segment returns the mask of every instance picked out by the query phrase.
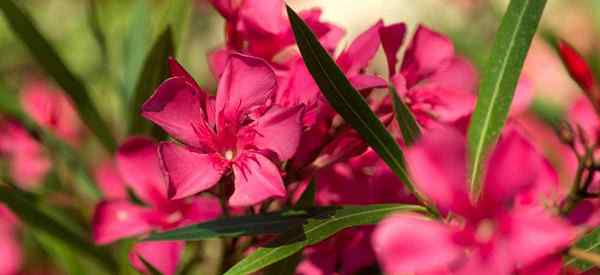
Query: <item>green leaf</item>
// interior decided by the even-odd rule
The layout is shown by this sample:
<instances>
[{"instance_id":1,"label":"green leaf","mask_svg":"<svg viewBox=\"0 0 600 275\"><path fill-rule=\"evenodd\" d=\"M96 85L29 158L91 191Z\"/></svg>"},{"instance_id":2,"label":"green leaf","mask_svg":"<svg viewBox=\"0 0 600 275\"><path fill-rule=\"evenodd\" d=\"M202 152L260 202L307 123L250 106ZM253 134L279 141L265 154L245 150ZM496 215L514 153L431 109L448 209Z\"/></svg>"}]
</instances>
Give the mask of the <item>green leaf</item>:
<instances>
[{"instance_id":1,"label":"green leaf","mask_svg":"<svg viewBox=\"0 0 600 275\"><path fill-rule=\"evenodd\" d=\"M403 138L404 142L409 146L415 143L421 135L421 131L419 126L408 106L401 100L397 93L396 89L392 85L388 85L393 102L393 106L397 121L401 131Z\"/></svg>"},{"instance_id":2,"label":"green leaf","mask_svg":"<svg viewBox=\"0 0 600 275\"><path fill-rule=\"evenodd\" d=\"M328 238L343 229L362 225L370 225L376 223L389 214L396 212L402 212L415 211L424 212L427 210L423 207L414 205L384 204L380 205L348 206L334 208L320 216L311 217L302 227L291 230L274 240L259 248L253 253L239 262L224 274L227 275L237 275L250 274L286 258L299 251L306 246L318 243Z\"/></svg>"},{"instance_id":3,"label":"green leaf","mask_svg":"<svg viewBox=\"0 0 600 275\"><path fill-rule=\"evenodd\" d=\"M106 149L112 152L116 147L116 142L107 124L102 118L100 114L92 102L87 89L83 82L67 67L56 51L45 37L41 34L32 21L31 17L18 7L13 0L4 0L0 2L0 7L10 27L17 36L28 48L30 52L38 63L44 70L49 75L63 88L66 93L72 100L81 119L96 136Z\"/></svg>"},{"instance_id":4,"label":"green leaf","mask_svg":"<svg viewBox=\"0 0 600 275\"><path fill-rule=\"evenodd\" d=\"M497 32L492 52L485 69L475 110L472 116L468 133L468 139L470 162L470 190L473 198L477 198L481 189L481 179L483 171L483 166L488 153L495 143L505 123L522 67L532 39L535 33L547 0L512 0Z\"/></svg>"},{"instance_id":5,"label":"green leaf","mask_svg":"<svg viewBox=\"0 0 600 275\"><path fill-rule=\"evenodd\" d=\"M600 254L600 227L590 232L583 236L580 240L575 243L574 247L575 247L589 253ZM590 263L573 257L570 257L566 260L565 265L573 266L581 270L586 270L592 268L594 265Z\"/></svg>"},{"instance_id":6,"label":"green leaf","mask_svg":"<svg viewBox=\"0 0 600 275\"><path fill-rule=\"evenodd\" d=\"M87 18L88 20L88 24L95 40L99 48L102 60L108 60L108 48L106 38L102 29L99 21L98 6L97 0L90 0L88 10L87 9L88 14Z\"/></svg>"},{"instance_id":7,"label":"green leaf","mask_svg":"<svg viewBox=\"0 0 600 275\"><path fill-rule=\"evenodd\" d=\"M159 271L151 264L142 257L140 255L139 258L148 271L151 275L161 275L163 274Z\"/></svg>"},{"instance_id":8,"label":"green leaf","mask_svg":"<svg viewBox=\"0 0 600 275\"><path fill-rule=\"evenodd\" d=\"M377 117L370 109L363 97L355 90L351 84L308 27L296 13L288 6L287 11L301 54L308 69L323 94L331 105L362 137L379 155L410 190L419 197L408 176L405 166L403 154L395 140L387 131L385 127Z\"/></svg>"},{"instance_id":9,"label":"green leaf","mask_svg":"<svg viewBox=\"0 0 600 275\"><path fill-rule=\"evenodd\" d=\"M188 0L173 0L171 1L166 1L164 5L168 6L163 8L166 12L162 16L158 22L157 30L160 34L167 28L172 28L174 32L174 40L178 46L181 41L189 15L191 11L191 6L192 2Z\"/></svg>"},{"instance_id":10,"label":"green leaf","mask_svg":"<svg viewBox=\"0 0 600 275\"><path fill-rule=\"evenodd\" d=\"M123 78L121 85L123 102L129 102L134 92L136 83L144 62L144 59L150 47L151 31L149 18L150 18L146 0L138 0L133 6L131 13L128 20L128 28L123 43L123 54L122 58L124 67ZM127 108L127 104L122 105ZM126 109L127 113L130 110Z\"/></svg>"},{"instance_id":11,"label":"green leaf","mask_svg":"<svg viewBox=\"0 0 600 275\"><path fill-rule=\"evenodd\" d=\"M20 220L29 226L47 234L60 241L65 245L76 251L81 255L85 255L92 259L103 267L111 274L115 274L117 265L115 259L105 250L95 246L83 236L75 231L69 226L58 221L49 214L51 208L47 205L40 206L36 205L31 195L14 187L8 186L0 186L0 200L16 214ZM8 179L2 179L9 182Z\"/></svg>"},{"instance_id":12,"label":"green leaf","mask_svg":"<svg viewBox=\"0 0 600 275\"><path fill-rule=\"evenodd\" d=\"M172 32L169 26L160 36L155 43L145 60L141 73L138 77L134 95L129 106L130 116L130 121L129 134L149 133L152 128L152 124L139 115L141 106L150 96L163 80L169 77L169 71L167 62L168 58L174 54L174 48Z\"/></svg>"},{"instance_id":13,"label":"green leaf","mask_svg":"<svg viewBox=\"0 0 600 275\"><path fill-rule=\"evenodd\" d=\"M322 209L311 210L304 211L289 211L273 213L226 218L219 219L207 222L181 228L165 232L151 234L147 240L153 241L160 240L200 240L224 237L231 237L283 233L291 227L298 226L305 222L308 217L315 212L318 214Z\"/></svg>"}]
</instances>

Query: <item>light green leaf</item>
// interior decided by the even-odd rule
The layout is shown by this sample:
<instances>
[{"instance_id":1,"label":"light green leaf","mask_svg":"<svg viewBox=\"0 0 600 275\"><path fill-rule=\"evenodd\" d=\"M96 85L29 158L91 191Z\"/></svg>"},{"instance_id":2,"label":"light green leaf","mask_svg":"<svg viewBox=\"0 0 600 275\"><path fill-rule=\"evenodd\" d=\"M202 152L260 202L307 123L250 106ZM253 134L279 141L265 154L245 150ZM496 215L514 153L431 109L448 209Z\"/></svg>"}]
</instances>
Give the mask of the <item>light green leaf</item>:
<instances>
[{"instance_id":1,"label":"light green leaf","mask_svg":"<svg viewBox=\"0 0 600 275\"><path fill-rule=\"evenodd\" d=\"M495 143L505 123L522 67L532 39L535 33L547 0L512 0L503 18L495 39L491 54L485 69L475 110L472 116L468 133L468 139L470 162L470 190L473 198L477 198L481 189L481 180L485 161L488 153Z\"/></svg>"},{"instance_id":2,"label":"light green leaf","mask_svg":"<svg viewBox=\"0 0 600 275\"><path fill-rule=\"evenodd\" d=\"M259 248L253 253L239 262L224 274L227 275L239 275L250 274L284 259L298 252L306 246L315 244L324 240L343 229L363 225L368 225L376 223L389 214L396 212L426 212L424 207L412 205L386 204L386 205L345 206L334 208L320 216L311 217L303 226L289 231L276 239Z\"/></svg>"},{"instance_id":3,"label":"light green leaf","mask_svg":"<svg viewBox=\"0 0 600 275\"><path fill-rule=\"evenodd\" d=\"M421 135L421 131L419 126L408 106L402 101L398 95L396 89L392 85L388 85L393 102L393 106L397 121L399 126L405 143L410 146L410 145L414 144Z\"/></svg>"},{"instance_id":4,"label":"light green leaf","mask_svg":"<svg viewBox=\"0 0 600 275\"><path fill-rule=\"evenodd\" d=\"M124 67L123 78L121 86L122 90L123 102L129 102L134 92L137 81L143 66L145 57L150 48L151 34L149 10L146 0L137 0L133 7L128 20L128 28L123 43L123 54L122 58ZM125 103L124 107L129 107ZM126 109L127 113L130 110Z\"/></svg>"},{"instance_id":5,"label":"light green leaf","mask_svg":"<svg viewBox=\"0 0 600 275\"><path fill-rule=\"evenodd\" d=\"M57 52L48 41L35 26L30 16L17 6L13 0L4 0L0 2L0 7L9 25L18 38L26 45L32 55L45 72L53 78L72 100L81 119L96 136L106 149L112 152L116 149L116 142L107 124L102 118L89 96L89 92L84 84L65 64Z\"/></svg>"},{"instance_id":6,"label":"light green leaf","mask_svg":"<svg viewBox=\"0 0 600 275\"><path fill-rule=\"evenodd\" d=\"M600 254L600 227L588 233L575 243L574 247L582 250L589 253ZM587 270L593 267L594 265L590 263L573 257L569 257L565 262L565 265L569 265L577 268L581 270Z\"/></svg>"}]
</instances>

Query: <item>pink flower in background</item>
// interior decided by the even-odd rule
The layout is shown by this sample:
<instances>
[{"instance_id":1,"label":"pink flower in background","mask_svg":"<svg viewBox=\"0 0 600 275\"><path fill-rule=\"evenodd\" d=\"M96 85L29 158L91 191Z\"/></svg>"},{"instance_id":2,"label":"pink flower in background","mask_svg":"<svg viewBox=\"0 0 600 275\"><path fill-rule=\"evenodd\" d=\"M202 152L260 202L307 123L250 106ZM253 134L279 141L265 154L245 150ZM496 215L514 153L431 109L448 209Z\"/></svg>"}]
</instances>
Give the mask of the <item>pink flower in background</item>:
<instances>
[{"instance_id":1,"label":"pink flower in background","mask_svg":"<svg viewBox=\"0 0 600 275\"><path fill-rule=\"evenodd\" d=\"M13 213L6 207L2 204L0 204L0 258L2 259L0 262L0 275L18 275L21 268L22 258L22 250L17 238L17 220Z\"/></svg>"},{"instance_id":2,"label":"pink flower in background","mask_svg":"<svg viewBox=\"0 0 600 275\"><path fill-rule=\"evenodd\" d=\"M456 55L451 41L446 37L423 26L418 27L405 54L399 70L397 66L398 60L397 55L405 39L406 26L402 23L382 27L379 31L382 45L387 59L390 77L399 94L407 103L422 126L427 127L434 121L452 122L471 113L474 107L478 77L474 67L465 59Z\"/></svg>"},{"instance_id":3,"label":"pink flower in background","mask_svg":"<svg viewBox=\"0 0 600 275\"><path fill-rule=\"evenodd\" d=\"M105 200L97 205L93 219L93 239L98 244L106 244L124 238L138 236L148 233L153 230L168 230L213 219L219 216L221 212L218 199L206 197L191 197L186 199L174 200L167 199L166 186L160 167L158 152L158 145L152 140L141 137L132 137L119 147L116 158L116 166L108 162L102 165L96 173L100 188L105 195ZM130 253L131 263L139 270L146 270L138 258L142 257L164 274L175 274L176 269L185 243L181 241L166 241L162 242L140 243L135 245ZM129 187L144 205L137 204L130 201L126 191Z\"/></svg>"},{"instance_id":4,"label":"pink flower in background","mask_svg":"<svg viewBox=\"0 0 600 275\"><path fill-rule=\"evenodd\" d=\"M42 183L51 166L50 161L46 155L41 144L30 135L21 125L14 121L8 120L2 120L0 123L0 154L4 155L7 159L9 164L9 169L11 177L21 188L28 189L36 188Z\"/></svg>"},{"instance_id":5,"label":"pink flower in background","mask_svg":"<svg viewBox=\"0 0 600 275\"><path fill-rule=\"evenodd\" d=\"M208 97L187 74L180 74L163 82L156 92L142 107L142 115L160 126L173 137L182 142L183 146L170 142L161 143L160 147L161 163L168 179L168 196L174 198L183 198L208 189L217 184L222 177L233 171L235 190L229 200L230 206L250 206L271 197L285 197L286 193L279 168L275 160L284 161L290 159L296 151L302 130L302 116L304 107L300 105L285 107L271 104L277 85L275 73L263 60L239 54L232 54L220 79L216 98Z\"/></svg>"},{"instance_id":6,"label":"pink flower in background","mask_svg":"<svg viewBox=\"0 0 600 275\"><path fill-rule=\"evenodd\" d=\"M49 130L58 137L72 144L76 144L80 135L81 123L73 106L67 97L61 91L53 89L48 83L40 80L36 80L26 83L21 94L21 101L26 112L37 124Z\"/></svg>"},{"instance_id":7,"label":"pink flower in background","mask_svg":"<svg viewBox=\"0 0 600 275\"><path fill-rule=\"evenodd\" d=\"M480 274L483 269L492 274L513 274L516 268L536 264L566 248L574 240L575 230L537 204L514 204L516 196L540 183L538 178L546 172L543 159L524 138L515 131L506 131L490 157L481 198L475 203L471 203L467 191L465 138L453 129L441 128L428 133L415 145L407 150L406 159L417 189L432 200L447 218L445 222L434 221L416 214L398 214L386 219L379 224L374 234L373 246L385 271L390 274L414 273L469 274ZM554 264L550 261L544 264Z\"/></svg>"}]
</instances>

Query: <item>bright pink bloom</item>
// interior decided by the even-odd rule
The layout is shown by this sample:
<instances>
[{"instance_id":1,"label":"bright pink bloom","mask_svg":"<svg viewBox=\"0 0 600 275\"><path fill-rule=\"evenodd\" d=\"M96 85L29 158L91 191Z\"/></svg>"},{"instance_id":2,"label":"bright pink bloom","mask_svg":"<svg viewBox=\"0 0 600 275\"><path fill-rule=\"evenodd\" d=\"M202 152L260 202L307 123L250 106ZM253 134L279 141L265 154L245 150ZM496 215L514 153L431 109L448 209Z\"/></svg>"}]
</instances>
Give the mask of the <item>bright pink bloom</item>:
<instances>
[{"instance_id":1,"label":"bright pink bloom","mask_svg":"<svg viewBox=\"0 0 600 275\"><path fill-rule=\"evenodd\" d=\"M383 27L379 29L381 40L387 59L390 78L397 90L399 95L406 101L418 120L423 126L428 127L433 121L450 122L454 121L469 114L474 108L475 98L474 94L477 86L477 74L473 66L465 59L455 55L453 45L448 38L423 26L418 27L404 56L401 66L397 69L398 58L397 54L404 41L406 30L405 24L400 23Z\"/></svg>"},{"instance_id":2,"label":"bright pink bloom","mask_svg":"<svg viewBox=\"0 0 600 275\"><path fill-rule=\"evenodd\" d=\"M106 244L124 238L142 235L154 230L166 230L188 225L216 218L220 215L220 208L219 203L215 198L203 197L196 197L178 200L169 200L166 195L166 183L163 178L158 155L158 145L150 139L139 137L135 137L127 140L118 150L116 160L116 167L105 163L96 174L100 183L100 187L107 198L97 205L93 219L93 240L99 244ZM183 248L183 242L150 242L135 245L130 256L133 265L140 270L144 270L137 257L142 256L164 274L174 274ZM137 204L130 202L127 196L126 188L130 188L137 197L144 205Z\"/></svg>"},{"instance_id":3,"label":"bright pink bloom","mask_svg":"<svg viewBox=\"0 0 600 275\"><path fill-rule=\"evenodd\" d=\"M167 142L160 144L161 163L168 179L168 196L176 199L186 197L213 187L225 175L233 170L235 191L229 199L230 206L250 206L271 197L285 197L286 193L276 159L282 161L290 159L296 151L302 130L303 105L284 107L270 104L277 88L276 76L270 66L260 59L238 54L232 54L219 82L216 98L208 97L191 78L176 76L164 81L154 94L142 107L142 115L160 126L172 136L182 142L185 146Z\"/></svg>"},{"instance_id":4,"label":"bright pink bloom","mask_svg":"<svg viewBox=\"0 0 600 275\"><path fill-rule=\"evenodd\" d=\"M41 126L48 129L58 137L72 144L76 144L80 135L81 123L73 106L70 101L61 91L53 89L47 82L39 81L31 81L25 85L21 94L21 101L25 110L33 120Z\"/></svg>"},{"instance_id":5,"label":"bright pink bloom","mask_svg":"<svg viewBox=\"0 0 600 275\"><path fill-rule=\"evenodd\" d=\"M2 260L0 262L0 275L14 275L18 274L21 267L22 259L22 250L17 238L16 226L17 224L16 218L12 212L2 204L0 204L0 256Z\"/></svg>"},{"instance_id":6,"label":"bright pink bloom","mask_svg":"<svg viewBox=\"0 0 600 275\"><path fill-rule=\"evenodd\" d=\"M0 122L0 154L5 155L9 163L10 175L20 187L27 189L35 188L41 184L50 168L51 164L45 153L41 144L31 136L21 125L13 121L5 120Z\"/></svg>"},{"instance_id":7,"label":"bright pink bloom","mask_svg":"<svg viewBox=\"0 0 600 275\"><path fill-rule=\"evenodd\" d=\"M560 252L574 240L575 232L571 227L536 204L519 205L514 203L517 195L539 183L538 177L544 173L544 160L525 139L515 131L506 131L490 157L481 198L475 203L470 203L467 191L465 138L460 134L451 129L439 128L426 135L415 145L407 150L407 162L417 188L432 200L447 217L444 223L413 214L397 214L383 221L376 229L373 244L378 257L386 272L390 274L438 272L442 274L480 274L482 270L494 274L513 274L516 267L524 267Z\"/></svg>"}]
</instances>

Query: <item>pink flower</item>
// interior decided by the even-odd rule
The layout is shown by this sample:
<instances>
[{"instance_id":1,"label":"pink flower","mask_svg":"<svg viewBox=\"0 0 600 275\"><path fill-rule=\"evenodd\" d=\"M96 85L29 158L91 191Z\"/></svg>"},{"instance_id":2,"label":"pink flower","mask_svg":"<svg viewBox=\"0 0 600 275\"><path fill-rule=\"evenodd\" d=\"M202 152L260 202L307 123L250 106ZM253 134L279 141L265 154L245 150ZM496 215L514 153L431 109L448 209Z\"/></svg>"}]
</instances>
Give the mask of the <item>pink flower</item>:
<instances>
[{"instance_id":1,"label":"pink flower","mask_svg":"<svg viewBox=\"0 0 600 275\"><path fill-rule=\"evenodd\" d=\"M41 144L31 136L21 125L14 121L6 120L0 122L0 153L8 159L10 175L20 187L27 189L35 188L41 184L50 168L51 164L43 149Z\"/></svg>"},{"instance_id":2,"label":"pink flower","mask_svg":"<svg viewBox=\"0 0 600 275\"><path fill-rule=\"evenodd\" d=\"M382 27L379 31L383 48L387 58L390 77L399 94L407 103L420 123L427 128L432 121L451 122L471 113L474 107L475 99L474 93L477 87L477 74L473 66L465 59L455 55L453 46L450 40L441 34L433 31L423 26L418 27L404 55L403 62L398 70L397 65L398 61L397 54L404 41L406 30L405 24L400 23Z\"/></svg>"},{"instance_id":3,"label":"pink flower","mask_svg":"<svg viewBox=\"0 0 600 275\"><path fill-rule=\"evenodd\" d=\"M284 161L290 159L296 151L302 130L303 105L284 107L270 104L277 86L275 75L270 66L260 59L238 54L232 54L220 79L216 98L208 97L190 77L177 75L163 82L156 92L142 107L142 115L160 126L172 136L185 145L183 146L168 142L162 143L159 148L162 166L168 179L168 196L177 199L186 197L213 187L224 176L233 170L235 190L229 200L230 206L250 206L271 197L285 197L286 193L279 168L274 159Z\"/></svg>"},{"instance_id":4,"label":"pink flower","mask_svg":"<svg viewBox=\"0 0 600 275\"><path fill-rule=\"evenodd\" d=\"M17 239L16 224L17 223L16 218L12 212L2 204L0 204L0 256L2 260L0 263L0 275L14 275L19 274L19 270L21 269L22 257L22 249Z\"/></svg>"},{"instance_id":5,"label":"pink flower","mask_svg":"<svg viewBox=\"0 0 600 275\"><path fill-rule=\"evenodd\" d=\"M158 155L158 145L150 139L139 137L132 137L119 147L116 158L116 166L106 163L96 175L106 199L97 205L93 219L93 240L99 244L106 244L124 238L142 235L154 230L166 230L188 225L216 218L220 215L220 207L217 199L206 197L196 197L178 200L169 200L166 195L166 183L163 178ZM131 263L139 270L145 270L137 256L141 256L164 274L174 274L183 248L183 242L175 241L167 242L153 242L136 244L130 254ZM143 205L130 202L125 188L130 188Z\"/></svg>"},{"instance_id":6,"label":"pink flower","mask_svg":"<svg viewBox=\"0 0 600 275\"><path fill-rule=\"evenodd\" d=\"M60 138L72 144L76 144L80 135L81 123L74 108L68 98L62 92L52 88L44 81L37 80L28 82L24 87L21 96L21 101L25 110L34 121L42 127L46 128Z\"/></svg>"},{"instance_id":7,"label":"pink flower","mask_svg":"<svg viewBox=\"0 0 600 275\"><path fill-rule=\"evenodd\" d=\"M428 133L415 145L407 150L407 162L417 188L435 203L446 217L444 222L431 220L417 214L398 214L384 220L375 230L373 244L379 260L388 274L410 273L425 274L437 272L444 274L480 274L482 269L491 274L513 274L516 268L527 266L561 251L574 240L575 232L571 227L536 204L514 204L516 196L540 183L538 178L544 173L544 161L529 143L514 130L505 133L488 161L487 172L481 197L476 203L471 203L467 192L465 138L452 129L440 128Z\"/></svg>"}]
</instances>

